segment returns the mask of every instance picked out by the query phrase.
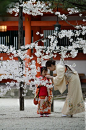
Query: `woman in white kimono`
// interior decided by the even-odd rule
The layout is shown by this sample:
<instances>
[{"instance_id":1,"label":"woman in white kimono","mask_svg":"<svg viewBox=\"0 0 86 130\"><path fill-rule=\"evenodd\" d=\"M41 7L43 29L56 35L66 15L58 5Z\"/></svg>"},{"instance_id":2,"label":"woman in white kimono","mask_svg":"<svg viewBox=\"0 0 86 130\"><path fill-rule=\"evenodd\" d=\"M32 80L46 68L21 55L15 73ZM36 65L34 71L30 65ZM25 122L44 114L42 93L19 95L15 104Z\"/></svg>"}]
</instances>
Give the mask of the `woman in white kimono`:
<instances>
[{"instance_id":1,"label":"woman in white kimono","mask_svg":"<svg viewBox=\"0 0 86 130\"><path fill-rule=\"evenodd\" d=\"M57 76L55 77L48 75L45 77L52 79L53 79L54 89L55 90L59 90L61 94L62 93L66 90L66 86L68 83L68 92L66 100L62 110L63 116L68 116L72 117L74 114L78 113L83 112L85 111L85 107L82 94L81 86L79 77L77 72L72 68L68 65L64 64L63 65L59 63L60 64L55 65L55 61L53 60L48 60L46 63L46 67L51 71L52 71L56 70Z\"/></svg>"}]
</instances>

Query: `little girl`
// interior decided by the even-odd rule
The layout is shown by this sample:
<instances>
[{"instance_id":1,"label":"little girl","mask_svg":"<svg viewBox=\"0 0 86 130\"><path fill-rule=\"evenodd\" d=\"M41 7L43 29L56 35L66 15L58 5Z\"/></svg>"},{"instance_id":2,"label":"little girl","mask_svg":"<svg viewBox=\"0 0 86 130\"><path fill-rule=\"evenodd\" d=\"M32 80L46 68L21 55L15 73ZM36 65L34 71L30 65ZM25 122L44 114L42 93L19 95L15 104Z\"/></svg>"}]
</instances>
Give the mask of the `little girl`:
<instances>
[{"instance_id":1,"label":"little girl","mask_svg":"<svg viewBox=\"0 0 86 130\"><path fill-rule=\"evenodd\" d=\"M47 87L44 85L40 84L39 87L37 84L36 88L37 86L35 96L36 98L38 95L38 103L37 114L40 114L40 117L43 117L43 115L48 116L49 116L50 113L51 115L51 111L52 97L52 87ZM41 76L39 77L38 77L41 82L42 80L42 84L43 83L47 82L47 85L51 85L52 83L50 79L48 79L45 77L47 73L47 68L42 66L40 69Z\"/></svg>"}]
</instances>

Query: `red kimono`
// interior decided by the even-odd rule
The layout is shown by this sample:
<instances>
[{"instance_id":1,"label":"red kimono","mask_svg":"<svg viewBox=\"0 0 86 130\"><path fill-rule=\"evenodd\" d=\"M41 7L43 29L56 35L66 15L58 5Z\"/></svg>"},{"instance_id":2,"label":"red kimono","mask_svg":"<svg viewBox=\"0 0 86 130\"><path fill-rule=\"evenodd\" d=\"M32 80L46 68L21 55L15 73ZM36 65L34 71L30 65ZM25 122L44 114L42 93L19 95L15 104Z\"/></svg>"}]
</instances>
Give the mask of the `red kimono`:
<instances>
[{"instance_id":1,"label":"red kimono","mask_svg":"<svg viewBox=\"0 0 86 130\"><path fill-rule=\"evenodd\" d=\"M38 97L38 105L37 114L51 114L51 110L52 98L53 97L52 92L52 88L54 87L50 88L45 86L37 86L36 90L35 97ZM48 85L52 84L51 80L50 80L45 77L43 78L41 75L39 78L41 77L44 82L47 80L49 82L46 84L50 84Z\"/></svg>"}]
</instances>

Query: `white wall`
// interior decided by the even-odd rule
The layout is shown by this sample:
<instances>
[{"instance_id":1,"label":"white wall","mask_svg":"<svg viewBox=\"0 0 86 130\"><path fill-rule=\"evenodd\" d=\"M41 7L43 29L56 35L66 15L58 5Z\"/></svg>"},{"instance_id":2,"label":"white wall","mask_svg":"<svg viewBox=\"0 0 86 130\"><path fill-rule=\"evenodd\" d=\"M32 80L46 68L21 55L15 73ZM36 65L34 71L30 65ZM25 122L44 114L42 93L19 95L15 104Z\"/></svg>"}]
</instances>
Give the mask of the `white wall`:
<instances>
[{"instance_id":1,"label":"white wall","mask_svg":"<svg viewBox=\"0 0 86 130\"><path fill-rule=\"evenodd\" d=\"M74 62L76 65L76 67L74 69L79 73L84 73L86 77L86 60L67 60L64 62L70 65L73 65ZM9 61L10 63L9 69L11 66L11 69L15 69L15 67L17 72L18 70L18 61L14 61L13 63L13 61ZM1 66L0 68L0 74L2 74L6 73L2 68ZM41 65L45 66L46 61L42 61L42 64ZM56 63L59 63L59 60L57 60ZM5 62L7 61L2 61ZM0 63L1 63L1 62L0 61ZM49 71L48 70L48 72L49 72ZM54 71L54 73L55 73L55 72Z\"/></svg>"},{"instance_id":2,"label":"white wall","mask_svg":"<svg viewBox=\"0 0 86 130\"><path fill-rule=\"evenodd\" d=\"M18 65L19 62L18 61L14 61L8 60L10 61L0 61L0 74L6 74L8 70L8 73L10 69L10 73L12 71L13 72L14 70L15 73L18 72L18 68L19 70ZM6 63L6 68L4 69L2 65L3 62L4 66Z\"/></svg>"},{"instance_id":3,"label":"white wall","mask_svg":"<svg viewBox=\"0 0 86 130\"><path fill-rule=\"evenodd\" d=\"M65 64L66 63L70 65L73 65L74 62L76 65L77 66L73 68L79 73L84 73L86 76L86 60L65 60ZM46 61L42 61L42 64L40 65L45 65ZM58 63L59 61L60 60L55 61ZM55 73L55 72L54 71L54 73Z\"/></svg>"}]
</instances>

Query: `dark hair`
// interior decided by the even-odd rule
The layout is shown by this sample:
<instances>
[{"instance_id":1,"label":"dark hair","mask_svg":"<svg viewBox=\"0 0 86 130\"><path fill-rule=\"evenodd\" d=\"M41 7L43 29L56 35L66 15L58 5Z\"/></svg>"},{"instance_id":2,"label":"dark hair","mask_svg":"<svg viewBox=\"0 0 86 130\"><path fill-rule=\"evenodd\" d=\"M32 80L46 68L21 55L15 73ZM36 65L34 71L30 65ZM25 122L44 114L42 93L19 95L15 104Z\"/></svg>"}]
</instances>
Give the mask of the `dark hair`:
<instances>
[{"instance_id":1,"label":"dark hair","mask_svg":"<svg viewBox=\"0 0 86 130\"><path fill-rule=\"evenodd\" d=\"M55 61L53 60L48 60L46 63L46 67L51 67L51 63L53 65L55 65Z\"/></svg>"},{"instance_id":2,"label":"dark hair","mask_svg":"<svg viewBox=\"0 0 86 130\"><path fill-rule=\"evenodd\" d=\"M43 70L47 71L47 67L43 66L41 66L40 69L41 75L43 71Z\"/></svg>"}]
</instances>

